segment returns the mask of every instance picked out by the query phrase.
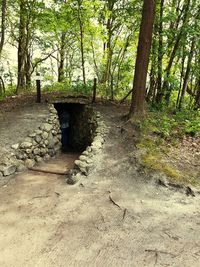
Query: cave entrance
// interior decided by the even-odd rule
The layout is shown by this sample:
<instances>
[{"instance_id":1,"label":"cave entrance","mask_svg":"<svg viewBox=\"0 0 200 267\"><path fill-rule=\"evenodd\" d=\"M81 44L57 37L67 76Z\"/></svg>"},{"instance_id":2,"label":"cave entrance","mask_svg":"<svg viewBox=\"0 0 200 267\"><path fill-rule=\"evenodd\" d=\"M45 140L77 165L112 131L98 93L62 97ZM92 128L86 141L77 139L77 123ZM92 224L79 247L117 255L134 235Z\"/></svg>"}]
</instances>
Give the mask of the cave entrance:
<instances>
[{"instance_id":1,"label":"cave entrance","mask_svg":"<svg viewBox=\"0 0 200 267\"><path fill-rule=\"evenodd\" d=\"M93 109L89 105L77 103L54 103L54 107L57 109L60 125L61 130L61 134L62 152L70 152L72 151L77 152L82 152L91 144L96 126L94 118L94 113Z\"/></svg>"}]
</instances>

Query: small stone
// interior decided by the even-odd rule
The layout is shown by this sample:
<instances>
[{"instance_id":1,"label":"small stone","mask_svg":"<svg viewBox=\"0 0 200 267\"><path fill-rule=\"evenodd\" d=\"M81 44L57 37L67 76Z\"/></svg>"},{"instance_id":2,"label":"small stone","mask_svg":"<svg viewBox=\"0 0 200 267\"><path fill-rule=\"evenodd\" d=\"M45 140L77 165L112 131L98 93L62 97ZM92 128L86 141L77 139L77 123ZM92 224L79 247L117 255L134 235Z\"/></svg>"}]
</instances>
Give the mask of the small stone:
<instances>
[{"instance_id":1,"label":"small stone","mask_svg":"<svg viewBox=\"0 0 200 267\"><path fill-rule=\"evenodd\" d=\"M24 149L29 148L33 147L32 146L32 143L30 142L22 142L20 146L20 148Z\"/></svg>"},{"instance_id":2,"label":"small stone","mask_svg":"<svg viewBox=\"0 0 200 267\"><path fill-rule=\"evenodd\" d=\"M51 124L47 123L45 123L39 128L47 132L50 132L52 129L53 128Z\"/></svg>"},{"instance_id":3,"label":"small stone","mask_svg":"<svg viewBox=\"0 0 200 267\"><path fill-rule=\"evenodd\" d=\"M45 148L41 148L40 151L40 155L43 156L49 151Z\"/></svg>"},{"instance_id":4,"label":"small stone","mask_svg":"<svg viewBox=\"0 0 200 267\"><path fill-rule=\"evenodd\" d=\"M36 156L35 158L36 162L40 163L41 162L43 161L43 158L39 156Z\"/></svg>"},{"instance_id":5,"label":"small stone","mask_svg":"<svg viewBox=\"0 0 200 267\"><path fill-rule=\"evenodd\" d=\"M16 157L17 159L22 160L27 159L27 155L21 151L19 151L16 155Z\"/></svg>"},{"instance_id":6,"label":"small stone","mask_svg":"<svg viewBox=\"0 0 200 267\"><path fill-rule=\"evenodd\" d=\"M32 147L31 149L26 149L26 151L24 151L28 154L31 154L33 150L32 151Z\"/></svg>"},{"instance_id":7,"label":"small stone","mask_svg":"<svg viewBox=\"0 0 200 267\"><path fill-rule=\"evenodd\" d=\"M19 148L19 144L18 143L13 145L10 147L16 150Z\"/></svg>"},{"instance_id":8,"label":"small stone","mask_svg":"<svg viewBox=\"0 0 200 267\"><path fill-rule=\"evenodd\" d=\"M35 140L38 144L39 143L43 140L42 139L40 135L36 135Z\"/></svg>"},{"instance_id":9,"label":"small stone","mask_svg":"<svg viewBox=\"0 0 200 267\"><path fill-rule=\"evenodd\" d=\"M89 155L89 152L88 151L84 151L82 154L82 155L87 156Z\"/></svg>"},{"instance_id":10,"label":"small stone","mask_svg":"<svg viewBox=\"0 0 200 267\"><path fill-rule=\"evenodd\" d=\"M86 150L89 154L92 150L91 146L88 146Z\"/></svg>"},{"instance_id":11,"label":"small stone","mask_svg":"<svg viewBox=\"0 0 200 267\"><path fill-rule=\"evenodd\" d=\"M55 114L57 114L57 110L53 107L52 107L50 108L49 109L50 113Z\"/></svg>"},{"instance_id":12,"label":"small stone","mask_svg":"<svg viewBox=\"0 0 200 267\"><path fill-rule=\"evenodd\" d=\"M55 144L55 141L53 136L50 132L48 139L48 148L53 149Z\"/></svg>"},{"instance_id":13,"label":"small stone","mask_svg":"<svg viewBox=\"0 0 200 267\"><path fill-rule=\"evenodd\" d=\"M53 136L56 136L57 135L57 131L56 130L52 130L51 132Z\"/></svg>"},{"instance_id":14,"label":"small stone","mask_svg":"<svg viewBox=\"0 0 200 267\"><path fill-rule=\"evenodd\" d=\"M93 164L93 160L89 159L87 159L86 162L91 165Z\"/></svg>"},{"instance_id":15,"label":"small stone","mask_svg":"<svg viewBox=\"0 0 200 267\"><path fill-rule=\"evenodd\" d=\"M70 170L70 171L67 175L67 177L66 182L71 185L74 185L81 177L82 176L78 173L77 172L75 169L74 169Z\"/></svg>"},{"instance_id":16,"label":"small stone","mask_svg":"<svg viewBox=\"0 0 200 267\"><path fill-rule=\"evenodd\" d=\"M48 153L51 157L55 156L55 150L54 149L50 149L49 148Z\"/></svg>"},{"instance_id":17,"label":"small stone","mask_svg":"<svg viewBox=\"0 0 200 267\"><path fill-rule=\"evenodd\" d=\"M42 138L46 140L48 137L49 136L47 132L43 132L41 136L42 136Z\"/></svg>"},{"instance_id":18,"label":"small stone","mask_svg":"<svg viewBox=\"0 0 200 267\"><path fill-rule=\"evenodd\" d=\"M47 154L44 156L44 160L47 161L51 158L49 154Z\"/></svg>"},{"instance_id":19,"label":"small stone","mask_svg":"<svg viewBox=\"0 0 200 267\"><path fill-rule=\"evenodd\" d=\"M42 131L38 129L39 130L37 130L34 132L38 135L42 134Z\"/></svg>"},{"instance_id":20,"label":"small stone","mask_svg":"<svg viewBox=\"0 0 200 267\"><path fill-rule=\"evenodd\" d=\"M86 168L87 167L87 163L79 160L76 160L74 163L77 167L82 168Z\"/></svg>"},{"instance_id":21,"label":"small stone","mask_svg":"<svg viewBox=\"0 0 200 267\"><path fill-rule=\"evenodd\" d=\"M87 157L83 155L82 154L79 158L80 161L87 161Z\"/></svg>"},{"instance_id":22,"label":"small stone","mask_svg":"<svg viewBox=\"0 0 200 267\"><path fill-rule=\"evenodd\" d=\"M35 148L33 151L34 155L39 155L40 153L40 149L39 148Z\"/></svg>"},{"instance_id":23,"label":"small stone","mask_svg":"<svg viewBox=\"0 0 200 267\"><path fill-rule=\"evenodd\" d=\"M24 142L32 143L33 139L32 141L32 138L28 137L24 139Z\"/></svg>"},{"instance_id":24,"label":"small stone","mask_svg":"<svg viewBox=\"0 0 200 267\"><path fill-rule=\"evenodd\" d=\"M29 137L34 138L36 135L36 133L33 133L29 134Z\"/></svg>"},{"instance_id":25,"label":"small stone","mask_svg":"<svg viewBox=\"0 0 200 267\"><path fill-rule=\"evenodd\" d=\"M75 176L70 176L72 177L67 178L66 182L68 183L66 184L73 185L77 182L77 181Z\"/></svg>"}]
</instances>

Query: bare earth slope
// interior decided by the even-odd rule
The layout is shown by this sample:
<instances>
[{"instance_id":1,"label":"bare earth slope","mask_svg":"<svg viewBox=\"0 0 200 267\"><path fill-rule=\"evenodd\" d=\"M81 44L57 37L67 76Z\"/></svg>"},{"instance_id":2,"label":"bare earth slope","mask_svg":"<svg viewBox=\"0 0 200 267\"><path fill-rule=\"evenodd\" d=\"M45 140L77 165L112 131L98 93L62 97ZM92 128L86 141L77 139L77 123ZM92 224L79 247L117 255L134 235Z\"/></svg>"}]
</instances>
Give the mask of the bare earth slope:
<instances>
[{"instance_id":1,"label":"bare earth slope","mask_svg":"<svg viewBox=\"0 0 200 267\"><path fill-rule=\"evenodd\" d=\"M63 176L50 175L30 172L18 175L5 187L0 187L0 266L9 267L20 267L87 266L114 267L129 266L134 267L153 266L200 267L200 226L199 195L193 198L166 188L158 187L139 173L135 164L133 149L122 137L120 130L120 111L113 107L98 107L104 114L105 120L110 129L103 149L96 159L96 167L87 178L83 179L76 185L70 186L65 183ZM60 168L67 159L62 157L60 161L55 159L53 163Z\"/></svg>"},{"instance_id":2,"label":"bare earth slope","mask_svg":"<svg viewBox=\"0 0 200 267\"><path fill-rule=\"evenodd\" d=\"M38 104L34 103L28 103L5 112L2 107L0 111L0 154L7 150L10 150L10 146L18 142L20 142L40 126L41 122L47 117L48 113L48 108L46 104Z\"/></svg>"}]
</instances>

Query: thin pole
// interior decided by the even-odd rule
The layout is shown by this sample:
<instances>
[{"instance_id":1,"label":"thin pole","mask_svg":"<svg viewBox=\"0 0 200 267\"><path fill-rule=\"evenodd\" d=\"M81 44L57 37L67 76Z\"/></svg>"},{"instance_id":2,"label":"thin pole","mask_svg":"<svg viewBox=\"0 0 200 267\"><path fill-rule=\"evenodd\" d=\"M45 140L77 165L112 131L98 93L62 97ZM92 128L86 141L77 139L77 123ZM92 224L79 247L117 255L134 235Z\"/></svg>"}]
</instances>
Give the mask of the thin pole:
<instances>
[{"instance_id":1,"label":"thin pole","mask_svg":"<svg viewBox=\"0 0 200 267\"><path fill-rule=\"evenodd\" d=\"M93 96L92 103L95 103L96 101L96 97L97 83L97 78L94 78L93 92Z\"/></svg>"},{"instance_id":2,"label":"thin pole","mask_svg":"<svg viewBox=\"0 0 200 267\"><path fill-rule=\"evenodd\" d=\"M41 103L41 82L39 78L40 74L38 73L35 75L39 77L36 78L36 87L37 91L36 96L36 103Z\"/></svg>"}]
</instances>

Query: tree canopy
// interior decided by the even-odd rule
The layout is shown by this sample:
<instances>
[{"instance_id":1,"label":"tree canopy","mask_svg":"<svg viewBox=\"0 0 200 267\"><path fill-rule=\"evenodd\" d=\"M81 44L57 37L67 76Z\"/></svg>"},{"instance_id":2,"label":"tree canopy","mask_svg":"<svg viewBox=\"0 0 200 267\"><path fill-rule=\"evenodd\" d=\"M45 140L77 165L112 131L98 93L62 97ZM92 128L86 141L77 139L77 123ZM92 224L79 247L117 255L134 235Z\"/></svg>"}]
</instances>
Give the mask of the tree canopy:
<instances>
[{"instance_id":1,"label":"tree canopy","mask_svg":"<svg viewBox=\"0 0 200 267\"><path fill-rule=\"evenodd\" d=\"M34 84L33 76L39 71L44 78L43 87L47 90L54 88L61 89L65 91L79 91L87 94L91 91L93 80L96 76L98 83L97 94L112 100L124 98L132 92L135 104L142 102L141 97L137 98L136 88L139 94L143 91L143 100L155 107L171 106L175 109L181 110L185 108L198 109L200 105L200 6L198 0L160 0L156 1L150 0L139 1L133 0L96 0L92 1L84 0L1 0L1 24L0 57L1 62L0 71L0 95L4 96L12 93L30 90ZM152 13L152 31L149 49L150 55L147 55L146 67L139 69L140 74L144 74L145 78L139 78L138 83L134 83L135 91L133 87L134 72L137 73L137 57L140 62L144 61L139 54L141 45L139 37L145 45L145 35L149 33L148 21ZM153 10L142 14L145 5L153 5ZM141 25L142 17L147 23L143 30ZM141 80L143 80L143 90L139 89ZM146 108L142 104L142 109Z\"/></svg>"}]
</instances>

